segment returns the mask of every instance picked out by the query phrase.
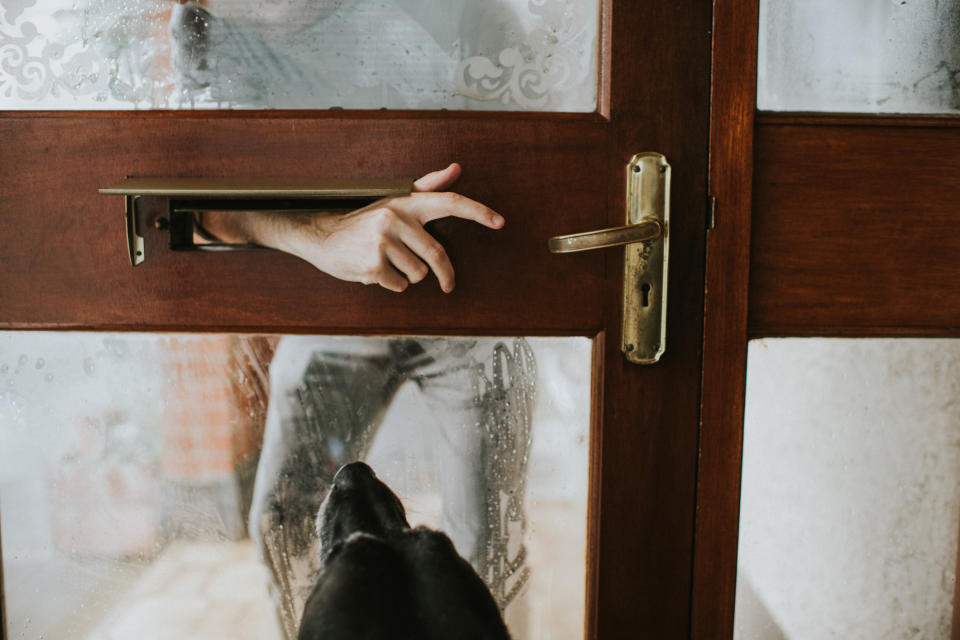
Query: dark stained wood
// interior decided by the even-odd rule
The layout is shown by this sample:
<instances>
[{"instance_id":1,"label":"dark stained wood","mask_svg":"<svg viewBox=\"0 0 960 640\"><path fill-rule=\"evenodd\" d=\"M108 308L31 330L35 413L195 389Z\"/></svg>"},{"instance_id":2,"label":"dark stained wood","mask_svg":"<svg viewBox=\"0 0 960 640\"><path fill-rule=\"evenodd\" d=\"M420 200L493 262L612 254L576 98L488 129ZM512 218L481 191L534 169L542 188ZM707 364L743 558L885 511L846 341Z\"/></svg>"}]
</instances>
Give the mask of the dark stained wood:
<instances>
[{"instance_id":1,"label":"dark stained wood","mask_svg":"<svg viewBox=\"0 0 960 640\"><path fill-rule=\"evenodd\" d=\"M635 2L605 1L600 113L586 116L346 112L102 114L4 114L0 119L0 271L0 328L407 333L518 333L602 336L594 362L604 365L596 387L591 481L587 630L598 638L686 638L690 633L703 310L711 3ZM448 248L457 269L457 291L445 297L433 283L419 285L401 295L333 280L288 256L262 252L228 255L171 253L163 248L164 237L146 224L146 262L134 270L126 261L120 199L97 196L96 189L125 175L414 177L453 160L465 166L458 190L503 212L508 224L498 233L456 220L442 221L432 229ZM654 150L665 154L674 168L667 354L653 367L630 366L620 354L622 251L553 256L546 252L547 237L624 223L624 165L634 153Z\"/></svg>"},{"instance_id":2,"label":"dark stained wood","mask_svg":"<svg viewBox=\"0 0 960 640\"><path fill-rule=\"evenodd\" d=\"M602 452L604 416L603 410L604 402L603 398L606 362L606 332L601 332L594 337L591 358L591 416L589 485L587 523L587 562L589 567L599 567L600 550L599 545L599 535L601 519L599 509L602 502L601 488ZM584 638L593 639L597 637L599 590L598 571L592 571L588 573L585 591L585 605Z\"/></svg>"},{"instance_id":3,"label":"dark stained wood","mask_svg":"<svg viewBox=\"0 0 960 640\"><path fill-rule=\"evenodd\" d=\"M849 124L818 124L810 117L795 125L780 117L757 125L755 150L754 207L751 248L749 332L751 336L827 335L832 336L960 336L960 140L959 119L928 119L924 126L907 125L861 126Z\"/></svg>"},{"instance_id":4,"label":"dark stained wood","mask_svg":"<svg viewBox=\"0 0 960 640\"><path fill-rule=\"evenodd\" d=\"M600 5L598 64L599 68L598 85L598 105L597 112L591 115L609 120L610 116L612 86L611 88L613 62L612 58L613 52L612 40L613 34L613 21L612 0L601 0Z\"/></svg>"},{"instance_id":5,"label":"dark stained wood","mask_svg":"<svg viewBox=\"0 0 960 640\"><path fill-rule=\"evenodd\" d=\"M960 127L960 118L954 115L941 115L931 114L917 115L807 112L757 112L755 122L759 125L773 125L777 124L822 126L827 125L859 127L886 127L953 128Z\"/></svg>"},{"instance_id":6,"label":"dark stained wood","mask_svg":"<svg viewBox=\"0 0 960 640\"><path fill-rule=\"evenodd\" d=\"M162 118L125 114L112 119L77 114L72 117L0 119L0 139L18 141L0 146L0 166L18 169L0 172L1 213L6 231L0 238L0 268L6 275L0 294L0 326L8 328L82 328L155 330L340 331L460 330L469 332L554 331L594 332L600 325L603 255L552 256L545 247L548 236L602 225L607 180L607 123L545 118L507 124L500 120L472 119L415 120ZM172 253L164 247L168 235L145 224L146 261L134 269L126 259L122 198L98 195L97 189L128 175L416 177L456 158L466 168L458 189L503 213L508 224L498 233L461 220L440 220L432 230L447 242L457 268L457 291L445 297L432 279L401 295L333 280L292 257L270 252L216 254ZM579 305L558 304L571 298Z\"/></svg>"},{"instance_id":7,"label":"dark stained wood","mask_svg":"<svg viewBox=\"0 0 960 640\"><path fill-rule=\"evenodd\" d=\"M668 639L689 637L700 365L702 330L708 128L710 3L656 2L621 2L614 5L610 144L607 224L624 224L624 166L631 155L642 150L665 153L673 168L667 349L661 363L645 367L628 364L620 352L622 250L605 251L608 272L604 282L606 342L601 497L599 584L597 637L604 639L635 638Z\"/></svg>"},{"instance_id":8,"label":"dark stained wood","mask_svg":"<svg viewBox=\"0 0 960 640\"><path fill-rule=\"evenodd\" d=\"M699 452L692 608L692 638L706 640L732 639L736 581L741 461L746 368L748 289L750 249L752 154L754 120L758 3L754 0L718 0L714 4L714 26L710 150L710 193L717 199L714 226L707 234L706 283Z\"/></svg>"}]
</instances>

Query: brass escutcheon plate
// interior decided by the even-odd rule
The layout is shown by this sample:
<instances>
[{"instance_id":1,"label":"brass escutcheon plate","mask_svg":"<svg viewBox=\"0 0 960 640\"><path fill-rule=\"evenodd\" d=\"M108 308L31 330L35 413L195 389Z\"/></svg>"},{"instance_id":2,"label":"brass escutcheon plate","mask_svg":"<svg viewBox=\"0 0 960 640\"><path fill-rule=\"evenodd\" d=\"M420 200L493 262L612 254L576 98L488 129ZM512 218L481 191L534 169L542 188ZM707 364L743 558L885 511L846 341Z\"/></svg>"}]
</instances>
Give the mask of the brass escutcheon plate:
<instances>
[{"instance_id":1,"label":"brass escutcheon plate","mask_svg":"<svg viewBox=\"0 0 960 640\"><path fill-rule=\"evenodd\" d=\"M670 227L670 188L671 168L664 155L654 152L636 154L626 166L626 225L634 225L649 221L658 221L662 230L658 238L625 245L624 268L622 339L621 349L628 361L638 364L651 364L660 360L666 349L666 335L667 287Z\"/></svg>"}]
</instances>

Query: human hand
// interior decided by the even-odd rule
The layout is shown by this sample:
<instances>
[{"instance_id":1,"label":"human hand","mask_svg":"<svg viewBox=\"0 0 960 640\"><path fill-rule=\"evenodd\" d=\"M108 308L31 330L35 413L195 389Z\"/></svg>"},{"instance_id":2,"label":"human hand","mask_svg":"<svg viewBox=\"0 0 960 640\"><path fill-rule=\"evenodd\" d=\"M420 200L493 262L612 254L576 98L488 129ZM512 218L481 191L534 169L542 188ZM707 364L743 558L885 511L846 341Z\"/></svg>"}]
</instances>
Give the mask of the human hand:
<instances>
[{"instance_id":1,"label":"human hand","mask_svg":"<svg viewBox=\"0 0 960 640\"><path fill-rule=\"evenodd\" d=\"M325 213L280 214L264 212L254 215L234 216L231 229L224 228L222 220L204 218L207 230L227 241L253 242L278 249L302 258L320 270L342 280L379 285L391 291L402 292L412 283L420 283L432 270L445 294L451 292L455 285L454 269L443 246L424 229L426 222L451 216L474 221L494 230L504 226L504 218L483 204L447 190L458 178L461 172L460 164L453 163L445 169L427 174L416 181L411 195L383 199L363 208L345 214Z\"/></svg>"},{"instance_id":2,"label":"human hand","mask_svg":"<svg viewBox=\"0 0 960 640\"><path fill-rule=\"evenodd\" d=\"M487 207L461 195L446 191L459 177L462 169L456 162L445 169L427 174L414 183L414 192L408 196L388 198L347 214L303 216L299 234L289 236L289 251L311 263L319 269L340 279L378 285L395 292L402 292L412 283L419 283L432 271L438 279L441 289L447 293L453 290L455 281L453 267L443 246L423 228L426 223L436 219L452 216L474 221L493 229L502 228L504 219Z\"/></svg>"}]
</instances>

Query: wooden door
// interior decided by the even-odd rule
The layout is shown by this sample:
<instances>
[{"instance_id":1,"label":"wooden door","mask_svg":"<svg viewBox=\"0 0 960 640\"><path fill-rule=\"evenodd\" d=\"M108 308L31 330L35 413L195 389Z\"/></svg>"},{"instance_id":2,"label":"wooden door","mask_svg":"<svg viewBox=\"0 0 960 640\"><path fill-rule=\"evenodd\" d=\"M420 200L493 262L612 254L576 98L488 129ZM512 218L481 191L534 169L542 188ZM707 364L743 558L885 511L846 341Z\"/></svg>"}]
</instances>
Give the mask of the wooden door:
<instances>
[{"instance_id":1,"label":"wooden door","mask_svg":"<svg viewBox=\"0 0 960 640\"><path fill-rule=\"evenodd\" d=\"M0 261L4 275L0 293L0 328L7 330L158 331L496 335L574 335L594 338L586 638L684 638L690 634L703 323L712 3L631 2L601 1L599 100L595 113L575 114L402 111L283 111L3 112L0 116ZM465 168L457 190L503 213L508 224L498 233L452 220L439 221L431 230L445 244L457 271L457 290L447 297L428 284L412 287L402 295L334 280L291 257L277 253L189 254L167 251L162 232L145 229L147 261L131 269L125 252L121 201L98 195L97 189L126 176L410 178L455 160ZM673 167L670 280L666 355L659 364L643 367L627 363L620 351L622 256L620 249L558 257L546 251L549 236L624 224L624 167L633 154L644 151L662 152Z\"/></svg>"},{"instance_id":2,"label":"wooden door","mask_svg":"<svg viewBox=\"0 0 960 640\"><path fill-rule=\"evenodd\" d=\"M957 337L958 248L957 213L958 120L955 114L921 115L756 111L758 1L715 3L711 191L717 198L716 227L708 233L707 310L704 349L704 389L698 484L694 582L693 636L699 638L733 638L734 622L747 339L771 337ZM952 638L960 634L958 599L955 594Z\"/></svg>"}]
</instances>

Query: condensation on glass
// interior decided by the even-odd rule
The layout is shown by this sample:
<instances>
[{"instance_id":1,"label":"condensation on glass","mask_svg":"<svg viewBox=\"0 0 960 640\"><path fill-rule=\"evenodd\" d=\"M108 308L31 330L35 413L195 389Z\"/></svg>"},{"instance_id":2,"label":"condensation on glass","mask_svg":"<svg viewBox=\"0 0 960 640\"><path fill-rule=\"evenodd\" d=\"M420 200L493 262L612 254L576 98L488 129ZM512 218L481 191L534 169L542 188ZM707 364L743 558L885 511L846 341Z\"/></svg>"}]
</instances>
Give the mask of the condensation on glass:
<instances>
[{"instance_id":1,"label":"condensation on glass","mask_svg":"<svg viewBox=\"0 0 960 640\"><path fill-rule=\"evenodd\" d=\"M0 334L0 511L7 622L11 638L111 640L115 638L282 638L286 609L270 583L311 579L313 548L270 546L298 535L294 507L286 509L285 527L279 527L272 509L280 494L296 500L329 486L329 477L342 462L363 458L402 499L410 522L444 530L489 585L515 638L581 638L584 629L591 341L585 338L368 338L292 336L8 332ZM277 576L264 561L290 553L292 571Z\"/></svg>"},{"instance_id":2,"label":"condensation on glass","mask_svg":"<svg viewBox=\"0 0 960 640\"><path fill-rule=\"evenodd\" d=\"M758 69L758 108L763 110L892 113L960 113L960 3L953 1L918 0L761 0Z\"/></svg>"},{"instance_id":3,"label":"condensation on glass","mask_svg":"<svg viewBox=\"0 0 960 640\"><path fill-rule=\"evenodd\" d=\"M911 638L950 639L956 583L960 510L960 339L799 339L767 339L749 343L735 633L737 640L857 638L894 639Z\"/></svg>"},{"instance_id":4,"label":"condensation on glass","mask_svg":"<svg viewBox=\"0 0 960 640\"><path fill-rule=\"evenodd\" d=\"M597 0L199 0L182 5L172 0L0 0L0 109L349 108L496 110L594 112L597 101L599 4Z\"/></svg>"}]
</instances>

